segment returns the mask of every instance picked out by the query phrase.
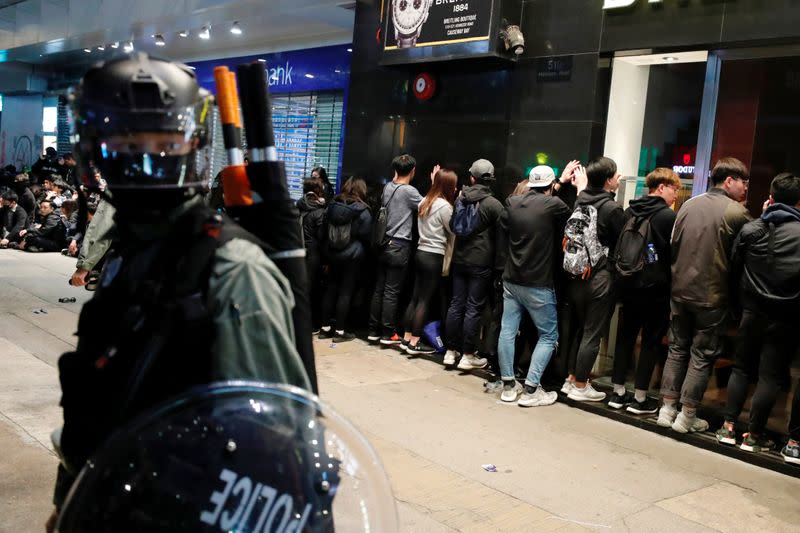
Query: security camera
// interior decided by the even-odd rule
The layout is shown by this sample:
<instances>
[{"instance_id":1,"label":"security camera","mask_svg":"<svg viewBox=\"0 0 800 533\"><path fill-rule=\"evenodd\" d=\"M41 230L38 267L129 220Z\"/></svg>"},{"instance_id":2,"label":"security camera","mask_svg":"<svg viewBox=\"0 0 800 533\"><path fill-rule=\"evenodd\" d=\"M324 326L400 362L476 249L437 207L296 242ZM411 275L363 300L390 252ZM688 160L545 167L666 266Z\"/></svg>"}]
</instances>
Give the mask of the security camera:
<instances>
[{"instance_id":1,"label":"security camera","mask_svg":"<svg viewBox=\"0 0 800 533\"><path fill-rule=\"evenodd\" d=\"M512 51L514 55L520 56L524 53L525 42L524 37L518 25L510 25L506 23L500 33L500 35L504 43L506 51Z\"/></svg>"}]
</instances>

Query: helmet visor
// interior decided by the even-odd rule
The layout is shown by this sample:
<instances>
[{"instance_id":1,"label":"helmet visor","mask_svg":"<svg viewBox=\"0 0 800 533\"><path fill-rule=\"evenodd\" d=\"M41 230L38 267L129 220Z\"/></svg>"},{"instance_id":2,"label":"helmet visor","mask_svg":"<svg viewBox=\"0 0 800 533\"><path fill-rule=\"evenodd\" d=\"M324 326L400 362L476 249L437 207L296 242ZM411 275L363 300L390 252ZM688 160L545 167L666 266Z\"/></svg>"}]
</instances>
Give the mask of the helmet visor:
<instances>
[{"instance_id":1,"label":"helmet visor","mask_svg":"<svg viewBox=\"0 0 800 533\"><path fill-rule=\"evenodd\" d=\"M84 168L94 167L100 171L112 191L116 188L171 188L198 185L201 181L196 168L196 152L200 142L200 133L204 132L203 127L197 127L205 121L206 108L193 106L165 112L134 112L101 106L79 109L75 119L77 148Z\"/></svg>"}]
</instances>

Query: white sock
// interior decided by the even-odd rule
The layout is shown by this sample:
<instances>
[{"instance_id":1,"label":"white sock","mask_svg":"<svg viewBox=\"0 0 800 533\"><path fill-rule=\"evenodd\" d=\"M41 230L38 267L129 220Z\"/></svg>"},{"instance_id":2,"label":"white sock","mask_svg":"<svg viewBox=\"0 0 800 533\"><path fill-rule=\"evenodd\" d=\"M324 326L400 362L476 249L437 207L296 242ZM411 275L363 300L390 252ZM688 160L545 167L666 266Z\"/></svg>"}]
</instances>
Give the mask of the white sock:
<instances>
[{"instance_id":1,"label":"white sock","mask_svg":"<svg viewBox=\"0 0 800 533\"><path fill-rule=\"evenodd\" d=\"M324 326L320 328L322 329L320 330L327 332L331 331L331 327L329 326Z\"/></svg>"},{"instance_id":2,"label":"white sock","mask_svg":"<svg viewBox=\"0 0 800 533\"><path fill-rule=\"evenodd\" d=\"M623 385L613 384L614 393L620 396L624 396L626 392L625 386Z\"/></svg>"},{"instance_id":3,"label":"white sock","mask_svg":"<svg viewBox=\"0 0 800 533\"><path fill-rule=\"evenodd\" d=\"M636 401L639 402L644 402L646 399L646 395L647 391L645 390L635 389L635 393L634 396Z\"/></svg>"}]
</instances>

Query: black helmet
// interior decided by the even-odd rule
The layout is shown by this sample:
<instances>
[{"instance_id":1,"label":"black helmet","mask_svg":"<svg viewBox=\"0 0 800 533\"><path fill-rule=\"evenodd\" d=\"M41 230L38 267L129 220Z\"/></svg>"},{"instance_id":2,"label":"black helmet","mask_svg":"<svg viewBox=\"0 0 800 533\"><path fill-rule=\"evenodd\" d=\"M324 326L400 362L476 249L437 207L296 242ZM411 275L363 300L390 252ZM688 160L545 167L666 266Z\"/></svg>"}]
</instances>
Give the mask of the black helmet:
<instances>
[{"instance_id":1,"label":"black helmet","mask_svg":"<svg viewBox=\"0 0 800 533\"><path fill-rule=\"evenodd\" d=\"M137 53L108 61L88 71L72 95L75 152L78 156L79 171L84 185L92 186L93 168L98 168L116 198L127 191L158 191L180 197L199 189L204 183L196 167L197 150L206 144L209 128L212 99L209 93L199 87L193 70L183 65Z\"/></svg>"},{"instance_id":2,"label":"black helmet","mask_svg":"<svg viewBox=\"0 0 800 533\"><path fill-rule=\"evenodd\" d=\"M287 533L379 532L390 533L398 530L396 511L390 485L374 449L354 427L311 394L296 387L248 382L226 382L194 389L138 417L112 436L80 472L60 513L57 529L60 533L91 531L100 532L221 531Z\"/></svg>"}]
</instances>

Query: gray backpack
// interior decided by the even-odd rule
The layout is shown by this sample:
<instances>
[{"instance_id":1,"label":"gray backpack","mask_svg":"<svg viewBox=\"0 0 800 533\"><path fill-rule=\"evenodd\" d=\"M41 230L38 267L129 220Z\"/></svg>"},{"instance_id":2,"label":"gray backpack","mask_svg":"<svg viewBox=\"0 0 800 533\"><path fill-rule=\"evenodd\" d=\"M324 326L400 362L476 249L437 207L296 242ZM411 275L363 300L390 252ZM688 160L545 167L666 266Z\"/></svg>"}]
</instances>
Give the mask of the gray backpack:
<instances>
[{"instance_id":1,"label":"gray backpack","mask_svg":"<svg viewBox=\"0 0 800 533\"><path fill-rule=\"evenodd\" d=\"M599 240L597 224L598 218L598 209L592 205L578 205L566 224L563 245L564 256L563 267L566 272L582 279L589 279L594 268L604 259L608 257L609 251L608 247L601 244Z\"/></svg>"}]
</instances>

